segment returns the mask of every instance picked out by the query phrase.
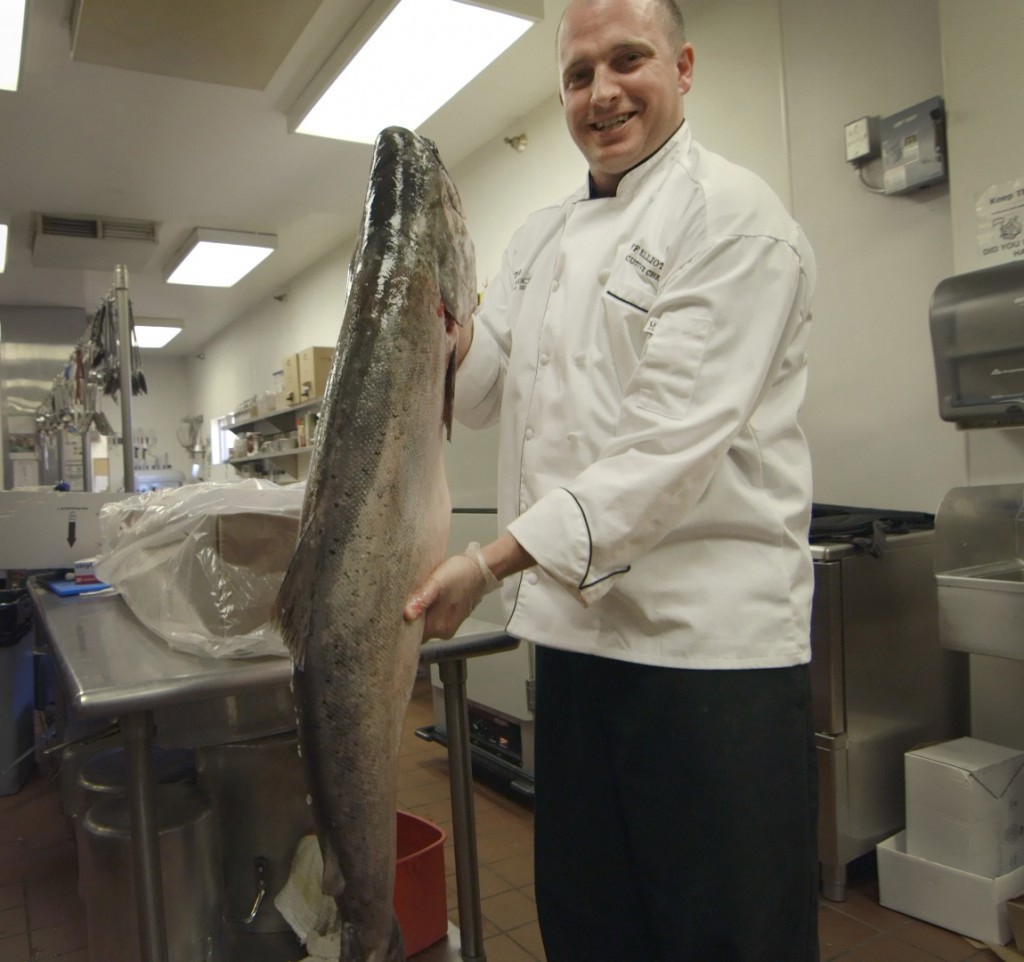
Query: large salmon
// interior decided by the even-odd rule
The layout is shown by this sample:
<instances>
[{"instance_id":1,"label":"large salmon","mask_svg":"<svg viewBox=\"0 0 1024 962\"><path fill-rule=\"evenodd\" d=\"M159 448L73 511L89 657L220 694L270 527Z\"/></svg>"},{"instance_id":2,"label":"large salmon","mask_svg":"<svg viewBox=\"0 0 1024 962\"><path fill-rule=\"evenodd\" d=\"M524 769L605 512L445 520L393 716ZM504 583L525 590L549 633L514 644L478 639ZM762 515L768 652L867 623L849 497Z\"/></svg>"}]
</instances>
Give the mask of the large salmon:
<instances>
[{"instance_id":1,"label":"large salmon","mask_svg":"<svg viewBox=\"0 0 1024 962\"><path fill-rule=\"evenodd\" d=\"M445 555L451 510L441 450L446 429L450 437L457 329L476 307L475 259L456 190L432 143L400 128L388 128L377 138L360 235L350 268L347 306L321 411L296 550L278 596L275 616L294 661L294 689L300 742L324 865L324 891L336 899L342 924L341 962L396 962L405 958L401 934L392 909L396 840L396 776L401 727L415 676L423 625L403 620L403 602Z\"/></svg>"}]
</instances>

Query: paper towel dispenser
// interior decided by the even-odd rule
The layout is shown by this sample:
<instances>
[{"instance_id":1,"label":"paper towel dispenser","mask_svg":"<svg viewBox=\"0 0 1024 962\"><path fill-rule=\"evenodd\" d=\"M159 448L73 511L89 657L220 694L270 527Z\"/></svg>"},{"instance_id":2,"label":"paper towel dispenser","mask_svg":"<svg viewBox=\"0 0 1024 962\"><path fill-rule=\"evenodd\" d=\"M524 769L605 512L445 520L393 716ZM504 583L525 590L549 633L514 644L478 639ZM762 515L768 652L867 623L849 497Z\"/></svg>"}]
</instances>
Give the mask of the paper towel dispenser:
<instances>
[{"instance_id":1,"label":"paper towel dispenser","mask_svg":"<svg viewBox=\"0 0 1024 962\"><path fill-rule=\"evenodd\" d=\"M930 325L941 417L965 428L1024 425L1024 261L1016 261L947 278L936 287L930 309Z\"/></svg>"}]
</instances>

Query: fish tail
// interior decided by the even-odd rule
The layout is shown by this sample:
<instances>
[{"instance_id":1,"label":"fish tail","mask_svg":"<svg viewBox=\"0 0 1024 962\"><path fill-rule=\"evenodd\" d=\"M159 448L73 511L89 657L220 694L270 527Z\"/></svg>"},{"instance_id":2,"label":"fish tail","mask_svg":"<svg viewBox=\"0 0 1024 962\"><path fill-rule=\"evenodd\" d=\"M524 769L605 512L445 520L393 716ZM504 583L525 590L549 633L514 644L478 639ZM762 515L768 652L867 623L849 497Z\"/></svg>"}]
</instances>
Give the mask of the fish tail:
<instances>
[{"instance_id":1,"label":"fish tail","mask_svg":"<svg viewBox=\"0 0 1024 962\"><path fill-rule=\"evenodd\" d=\"M272 623L278 628L295 665L301 669L304 663L307 642L312 632L313 596L317 581L317 558L319 553L315 548L311 535L307 533L302 536L290 562L272 611Z\"/></svg>"},{"instance_id":2,"label":"fish tail","mask_svg":"<svg viewBox=\"0 0 1024 962\"><path fill-rule=\"evenodd\" d=\"M342 925L340 962L405 962L406 958L404 941L397 917L393 917L390 939L383 955L379 954L380 945L368 951L360 939L356 926L346 923Z\"/></svg>"},{"instance_id":3,"label":"fish tail","mask_svg":"<svg viewBox=\"0 0 1024 962\"><path fill-rule=\"evenodd\" d=\"M341 933L341 948L339 962L366 962L367 957L363 949L357 928L350 923L343 922Z\"/></svg>"}]
</instances>

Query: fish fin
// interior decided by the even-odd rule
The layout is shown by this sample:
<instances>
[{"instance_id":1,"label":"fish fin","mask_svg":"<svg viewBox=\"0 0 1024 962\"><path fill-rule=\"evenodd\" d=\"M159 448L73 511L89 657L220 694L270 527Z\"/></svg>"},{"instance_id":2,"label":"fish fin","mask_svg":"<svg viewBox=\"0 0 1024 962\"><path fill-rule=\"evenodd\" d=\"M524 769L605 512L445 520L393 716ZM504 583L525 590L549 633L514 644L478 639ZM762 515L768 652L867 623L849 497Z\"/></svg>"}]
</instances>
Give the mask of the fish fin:
<instances>
[{"instance_id":1,"label":"fish fin","mask_svg":"<svg viewBox=\"0 0 1024 962\"><path fill-rule=\"evenodd\" d=\"M339 899L345 890L345 880L337 856L328 842L321 845L323 860L322 892L327 895Z\"/></svg>"},{"instance_id":2,"label":"fish fin","mask_svg":"<svg viewBox=\"0 0 1024 962\"><path fill-rule=\"evenodd\" d=\"M312 594L316 584L319 535L311 524L299 541L279 590L272 612L272 623L278 628L295 665L299 668L303 667L307 643L312 631L312 614L314 609Z\"/></svg>"},{"instance_id":3,"label":"fish fin","mask_svg":"<svg viewBox=\"0 0 1024 962\"><path fill-rule=\"evenodd\" d=\"M405 962L406 955L403 935L397 917L393 917L391 937L385 957L384 962Z\"/></svg>"},{"instance_id":4,"label":"fish fin","mask_svg":"<svg viewBox=\"0 0 1024 962\"><path fill-rule=\"evenodd\" d=\"M456 351L450 354L446 371L443 415L443 419L446 429L446 436L449 443L452 438L452 429L457 361Z\"/></svg>"}]
</instances>

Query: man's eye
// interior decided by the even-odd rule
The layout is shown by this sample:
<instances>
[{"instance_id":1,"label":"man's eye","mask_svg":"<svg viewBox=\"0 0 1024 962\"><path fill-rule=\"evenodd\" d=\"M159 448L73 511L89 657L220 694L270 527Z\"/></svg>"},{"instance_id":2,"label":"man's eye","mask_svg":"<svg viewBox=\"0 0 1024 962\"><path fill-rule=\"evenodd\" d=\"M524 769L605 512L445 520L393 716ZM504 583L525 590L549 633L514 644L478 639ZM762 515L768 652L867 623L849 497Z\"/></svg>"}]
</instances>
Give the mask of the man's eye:
<instances>
[{"instance_id":1,"label":"man's eye","mask_svg":"<svg viewBox=\"0 0 1024 962\"><path fill-rule=\"evenodd\" d=\"M566 88L574 88L585 84L589 76L589 71L583 70L577 70L567 74L564 81Z\"/></svg>"}]
</instances>

